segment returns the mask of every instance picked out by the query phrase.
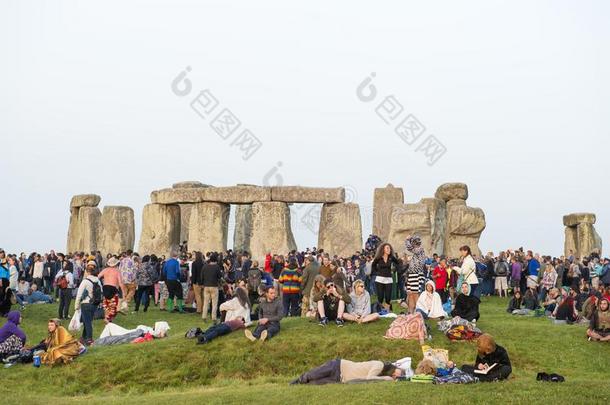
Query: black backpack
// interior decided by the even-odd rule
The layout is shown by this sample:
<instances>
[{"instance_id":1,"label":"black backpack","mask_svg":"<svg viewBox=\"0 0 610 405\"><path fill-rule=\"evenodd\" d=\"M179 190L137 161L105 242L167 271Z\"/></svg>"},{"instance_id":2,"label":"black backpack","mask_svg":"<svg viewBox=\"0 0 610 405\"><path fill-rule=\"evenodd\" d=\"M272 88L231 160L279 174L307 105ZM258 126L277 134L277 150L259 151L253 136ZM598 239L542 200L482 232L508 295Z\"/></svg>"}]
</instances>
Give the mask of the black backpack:
<instances>
[{"instance_id":1,"label":"black backpack","mask_svg":"<svg viewBox=\"0 0 610 405\"><path fill-rule=\"evenodd\" d=\"M88 279L87 279L92 285L92 296L90 300L90 303L95 306L99 306L101 304L102 300L102 289L99 284L98 282L93 282L92 280Z\"/></svg>"},{"instance_id":2,"label":"black backpack","mask_svg":"<svg viewBox=\"0 0 610 405\"><path fill-rule=\"evenodd\" d=\"M496 273L497 276L506 276L508 273L508 267L506 263L507 262L502 261L497 264Z\"/></svg>"}]
</instances>

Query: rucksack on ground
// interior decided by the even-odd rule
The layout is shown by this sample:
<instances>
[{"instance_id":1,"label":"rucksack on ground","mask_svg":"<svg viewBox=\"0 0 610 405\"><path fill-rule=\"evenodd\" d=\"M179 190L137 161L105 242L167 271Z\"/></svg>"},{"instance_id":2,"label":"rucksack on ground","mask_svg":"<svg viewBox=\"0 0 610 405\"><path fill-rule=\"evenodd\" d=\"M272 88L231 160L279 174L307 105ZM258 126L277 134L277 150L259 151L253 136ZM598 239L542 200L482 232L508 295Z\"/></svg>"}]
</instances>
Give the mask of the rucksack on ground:
<instances>
[{"instance_id":1,"label":"rucksack on ground","mask_svg":"<svg viewBox=\"0 0 610 405\"><path fill-rule=\"evenodd\" d=\"M256 269L250 269L248 272L247 282L248 290L251 292L258 292L260 286L262 281L262 276L260 270Z\"/></svg>"}]
</instances>

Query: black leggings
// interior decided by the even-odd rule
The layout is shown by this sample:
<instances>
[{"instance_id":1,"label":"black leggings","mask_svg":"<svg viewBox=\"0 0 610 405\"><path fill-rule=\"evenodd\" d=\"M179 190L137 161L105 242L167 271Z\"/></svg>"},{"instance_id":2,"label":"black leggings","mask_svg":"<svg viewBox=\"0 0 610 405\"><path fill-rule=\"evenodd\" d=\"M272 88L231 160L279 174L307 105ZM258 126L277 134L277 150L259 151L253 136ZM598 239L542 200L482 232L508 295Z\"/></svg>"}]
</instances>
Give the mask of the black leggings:
<instances>
[{"instance_id":1,"label":"black leggings","mask_svg":"<svg viewBox=\"0 0 610 405\"><path fill-rule=\"evenodd\" d=\"M375 286L377 295L377 297L379 304L381 304L385 302L386 304L391 305L392 290L393 283L388 284L384 284L377 282L375 282Z\"/></svg>"},{"instance_id":2,"label":"black leggings","mask_svg":"<svg viewBox=\"0 0 610 405\"><path fill-rule=\"evenodd\" d=\"M135 295L135 311L138 311L142 300L145 299L144 308L144 312L146 312L150 304L151 298L154 294L154 286L138 286Z\"/></svg>"}]
</instances>

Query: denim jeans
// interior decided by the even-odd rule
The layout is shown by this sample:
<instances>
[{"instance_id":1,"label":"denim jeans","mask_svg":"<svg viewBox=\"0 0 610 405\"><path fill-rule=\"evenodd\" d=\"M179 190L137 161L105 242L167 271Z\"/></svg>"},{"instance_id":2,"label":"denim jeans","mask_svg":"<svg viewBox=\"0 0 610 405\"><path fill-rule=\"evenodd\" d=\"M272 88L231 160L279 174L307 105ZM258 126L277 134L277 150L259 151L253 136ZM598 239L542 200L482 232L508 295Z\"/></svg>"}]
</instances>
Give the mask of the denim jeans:
<instances>
[{"instance_id":1,"label":"denim jeans","mask_svg":"<svg viewBox=\"0 0 610 405\"><path fill-rule=\"evenodd\" d=\"M268 336L267 338L269 339L274 336L278 334L280 330L280 325L279 321L269 321L264 325L258 324L258 325L253 333L253 337L259 338L263 330L267 330Z\"/></svg>"},{"instance_id":2,"label":"denim jeans","mask_svg":"<svg viewBox=\"0 0 610 405\"><path fill-rule=\"evenodd\" d=\"M82 336L84 340L93 340L93 319L96 308L93 304L88 303L84 303L80 305L81 313L81 319L84 327Z\"/></svg>"},{"instance_id":3,"label":"denim jeans","mask_svg":"<svg viewBox=\"0 0 610 405\"><path fill-rule=\"evenodd\" d=\"M299 315L299 294L290 294L284 293L282 298L283 304L284 313L284 317L287 317L289 314L294 317Z\"/></svg>"},{"instance_id":4,"label":"denim jeans","mask_svg":"<svg viewBox=\"0 0 610 405\"><path fill-rule=\"evenodd\" d=\"M208 342L216 338L217 337L228 334L232 331L230 327L224 323L220 323L220 324L212 326L203 332L204 339Z\"/></svg>"}]
</instances>

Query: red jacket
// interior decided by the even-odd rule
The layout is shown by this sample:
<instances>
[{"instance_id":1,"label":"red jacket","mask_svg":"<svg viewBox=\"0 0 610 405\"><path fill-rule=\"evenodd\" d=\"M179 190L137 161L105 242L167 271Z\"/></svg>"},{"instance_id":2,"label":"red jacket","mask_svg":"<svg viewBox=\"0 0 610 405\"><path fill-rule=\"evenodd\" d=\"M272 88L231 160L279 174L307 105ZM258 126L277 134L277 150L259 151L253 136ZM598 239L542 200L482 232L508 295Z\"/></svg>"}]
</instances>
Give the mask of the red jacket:
<instances>
[{"instance_id":1,"label":"red jacket","mask_svg":"<svg viewBox=\"0 0 610 405\"><path fill-rule=\"evenodd\" d=\"M432 275L435 282L435 287L437 291L440 290L445 290L447 285L448 274L446 268L442 268L438 265L433 271Z\"/></svg>"},{"instance_id":2,"label":"red jacket","mask_svg":"<svg viewBox=\"0 0 610 405\"><path fill-rule=\"evenodd\" d=\"M271 263L272 258L271 254L267 254L265 257L264 270L265 272L270 273L272 272L272 268Z\"/></svg>"}]
</instances>

